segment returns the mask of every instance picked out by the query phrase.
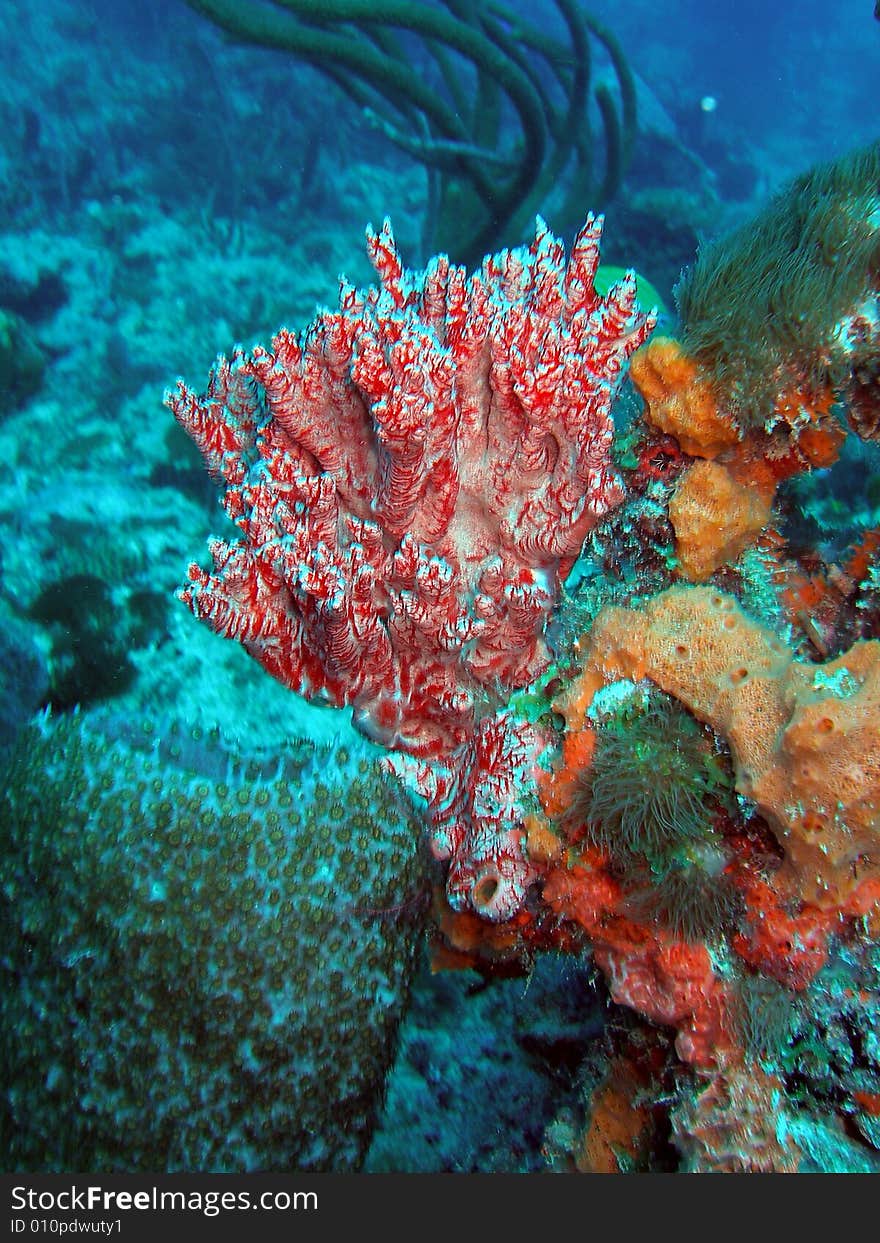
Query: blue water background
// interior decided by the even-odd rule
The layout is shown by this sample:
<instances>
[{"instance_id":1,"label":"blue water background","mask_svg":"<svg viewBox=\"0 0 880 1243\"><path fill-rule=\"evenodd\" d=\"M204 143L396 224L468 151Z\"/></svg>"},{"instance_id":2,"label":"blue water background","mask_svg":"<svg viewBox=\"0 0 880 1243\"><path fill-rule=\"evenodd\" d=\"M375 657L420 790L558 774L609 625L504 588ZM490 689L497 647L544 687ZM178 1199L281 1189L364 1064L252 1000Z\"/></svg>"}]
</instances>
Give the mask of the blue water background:
<instances>
[{"instance_id":1,"label":"blue water background","mask_svg":"<svg viewBox=\"0 0 880 1243\"><path fill-rule=\"evenodd\" d=\"M366 122L359 108L321 75L266 49L235 46L178 0L121 5L109 0L33 4L7 0L5 34L0 40L0 152L6 185L0 200L0 228L11 231L34 219L62 218L75 231L78 212L113 195L154 197L158 209L169 214L197 203L215 218L228 219L250 213L289 236L329 213L351 232L353 252L366 219L387 213L398 219L420 208L407 179L414 165ZM651 102L642 119L657 125L656 103L675 133L704 163L724 202L761 198L792 174L877 137L876 83L880 78L880 23L873 18L871 0L841 0L833 6L810 0L766 4L758 0L670 0L662 6L636 0L626 5L595 2L589 10L618 37ZM563 29L554 5L518 0L507 7L555 34ZM643 138L640 159L619 200L649 179L650 148ZM345 171L353 160L373 167L357 193ZM430 72L422 50L413 47L413 71ZM694 187L684 169L677 187L683 194ZM739 163L739 177L727 165Z\"/></svg>"}]
</instances>

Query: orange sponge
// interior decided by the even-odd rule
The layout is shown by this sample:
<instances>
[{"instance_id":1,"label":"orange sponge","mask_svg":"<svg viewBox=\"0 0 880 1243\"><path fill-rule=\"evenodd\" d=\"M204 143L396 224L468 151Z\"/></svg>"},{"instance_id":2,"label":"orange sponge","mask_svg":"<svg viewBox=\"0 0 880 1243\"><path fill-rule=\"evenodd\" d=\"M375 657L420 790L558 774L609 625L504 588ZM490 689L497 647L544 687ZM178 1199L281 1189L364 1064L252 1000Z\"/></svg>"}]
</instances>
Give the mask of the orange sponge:
<instances>
[{"instance_id":1,"label":"orange sponge","mask_svg":"<svg viewBox=\"0 0 880 1243\"><path fill-rule=\"evenodd\" d=\"M880 641L862 642L822 667L796 661L789 646L745 614L733 596L704 587L675 587L659 594L638 609L606 608L600 614L591 633L587 662L592 680L600 670L605 679L648 677L729 741L739 792L753 800L772 828L786 855L780 879L795 895L824 907L842 907L859 884L880 874Z\"/></svg>"},{"instance_id":2,"label":"orange sponge","mask_svg":"<svg viewBox=\"0 0 880 1243\"><path fill-rule=\"evenodd\" d=\"M786 712L781 680L792 659L791 650L774 635L747 617L732 596L706 587L681 587L663 591L637 610L614 607L602 609L591 633L587 664L601 667L607 679L626 677L636 680L645 676L686 705L693 714L726 736L742 761L743 775L766 767L779 730L785 722Z\"/></svg>"},{"instance_id":3,"label":"orange sponge","mask_svg":"<svg viewBox=\"0 0 880 1243\"><path fill-rule=\"evenodd\" d=\"M679 342L672 338L657 337L637 351L630 360L630 377L646 403L645 421L676 438L683 452L691 456L713 458L740 440L740 432L730 417L719 410L713 390L701 373L697 363L685 354Z\"/></svg>"},{"instance_id":4,"label":"orange sponge","mask_svg":"<svg viewBox=\"0 0 880 1243\"><path fill-rule=\"evenodd\" d=\"M718 384L710 382L707 371L684 351L678 340L660 337L636 351L630 363L630 376L645 402L644 421L675 438L684 454L699 459L681 476L669 506L669 516L676 533L677 551L682 576L692 582L704 582L718 569L737 558L767 525L777 483L801 471L833 464L846 433L832 412L833 394L830 387L791 386L777 396L764 425L743 433L725 407Z\"/></svg>"},{"instance_id":5,"label":"orange sponge","mask_svg":"<svg viewBox=\"0 0 880 1243\"><path fill-rule=\"evenodd\" d=\"M752 794L759 806L767 811L782 828L781 841L786 851L786 870L840 902L856 880L880 871L880 641L857 642L847 653L815 669L797 663L791 667L787 690L792 706L788 721L776 744L774 763L755 778Z\"/></svg>"},{"instance_id":6,"label":"orange sponge","mask_svg":"<svg viewBox=\"0 0 880 1243\"><path fill-rule=\"evenodd\" d=\"M751 545L767 524L771 514L772 494L737 482L726 467L718 462L697 459L681 476L669 504L669 517L676 535L676 550L681 574L691 582L702 582L723 565L736 560L745 549Z\"/></svg>"}]
</instances>

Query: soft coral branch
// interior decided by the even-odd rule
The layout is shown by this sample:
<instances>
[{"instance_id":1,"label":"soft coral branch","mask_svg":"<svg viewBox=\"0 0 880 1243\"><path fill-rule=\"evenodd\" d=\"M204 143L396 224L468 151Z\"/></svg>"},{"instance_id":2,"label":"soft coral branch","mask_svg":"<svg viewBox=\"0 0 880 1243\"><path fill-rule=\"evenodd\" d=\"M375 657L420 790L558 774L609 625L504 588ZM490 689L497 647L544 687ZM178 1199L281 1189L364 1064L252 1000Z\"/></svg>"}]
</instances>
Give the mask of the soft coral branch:
<instances>
[{"instance_id":1,"label":"soft coral branch","mask_svg":"<svg viewBox=\"0 0 880 1243\"><path fill-rule=\"evenodd\" d=\"M305 696L353 705L358 726L377 741L417 756L447 756L473 737L477 703L501 704L504 692L528 684L548 663L544 629L560 586L591 526L623 496L610 462L611 402L624 362L650 332L651 320L635 310L633 281L627 278L602 299L593 290L602 220L589 219L566 266L563 248L540 221L531 247L490 257L472 277L440 256L419 274L403 268L388 222L367 240L381 286L360 292L342 282L338 311L321 313L301 337L282 330L267 349L220 360L201 399L182 384L168 402L224 488L224 509L242 533L238 543L213 542L214 573L193 566L182 598L219 633L237 639L276 677Z\"/></svg>"},{"instance_id":2,"label":"soft coral branch","mask_svg":"<svg viewBox=\"0 0 880 1243\"><path fill-rule=\"evenodd\" d=\"M654 320L636 309L632 273L601 297L594 290L602 220L590 216L566 262L564 248L539 219L531 246L488 257L472 277L440 255L421 273L404 269L388 222L366 242L381 284L361 292L342 281L337 312L321 312L301 337L281 330L270 346L219 360L201 399L182 384L168 402L224 490L223 507L242 535L238 542L212 541L213 574L194 564L181 598L217 632L238 640L275 678L307 697L353 707L354 722L364 733L393 750L439 764L439 783L454 784L462 810L450 849L452 894L500 919L522 895L527 869L518 830L513 774L521 770L523 738L496 713L512 690L528 685L549 663L545 626L586 534L624 495L611 463L612 403L627 359L649 335ZM497 900L487 900L492 876L497 876Z\"/></svg>"}]
</instances>

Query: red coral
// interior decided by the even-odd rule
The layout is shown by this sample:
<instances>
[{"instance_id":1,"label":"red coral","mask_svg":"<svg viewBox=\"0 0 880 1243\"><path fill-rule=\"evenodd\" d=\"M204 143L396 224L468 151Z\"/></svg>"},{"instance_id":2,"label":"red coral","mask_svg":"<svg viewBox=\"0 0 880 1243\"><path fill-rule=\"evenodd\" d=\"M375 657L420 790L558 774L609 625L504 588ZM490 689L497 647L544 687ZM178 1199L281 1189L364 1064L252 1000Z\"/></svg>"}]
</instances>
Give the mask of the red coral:
<instances>
[{"instance_id":1,"label":"red coral","mask_svg":"<svg viewBox=\"0 0 880 1243\"><path fill-rule=\"evenodd\" d=\"M788 912L774 889L765 881L751 877L744 892L748 915L746 931L736 933L732 939L733 948L749 964L792 990L804 990L827 961L829 933L835 922L835 915L805 904L797 915Z\"/></svg>"},{"instance_id":2,"label":"red coral","mask_svg":"<svg viewBox=\"0 0 880 1243\"><path fill-rule=\"evenodd\" d=\"M400 776L406 776L428 803L432 829L432 850L437 859L452 860L447 879L447 897L454 911L472 910L493 921L509 920L520 909L528 885L537 874L527 855L522 801L524 792L530 787L532 770L542 743L540 732L526 722L517 722L509 711L482 720L472 740L454 753L448 765L431 764L394 756L387 765Z\"/></svg>"},{"instance_id":3,"label":"red coral","mask_svg":"<svg viewBox=\"0 0 880 1243\"><path fill-rule=\"evenodd\" d=\"M676 1051L683 1061L705 1068L737 1055L728 985L717 973L706 945L677 942L655 925L649 926L618 915L622 894L619 886L608 876L600 855L588 847L584 856L585 863L559 867L550 874L543 887L543 898L558 915L578 922L590 937L594 960L606 976L613 1001L630 1007L651 1021L676 1028Z\"/></svg>"},{"instance_id":4,"label":"red coral","mask_svg":"<svg viewBox=\"0 0 880 1243\"><path fill-rule=\"evenodd\" d=\"M371 738L415 756L446 757L473 738L478 703L500 704L504 691L527 685L549 661L544 635L548 615L589 528L623 496L610 462L611 404L625 361L649 334L653 323L635 310L635 281L630 273L602 299L593 291L602 221L591 217L577 238L567 265L562 246L540 221L531 247L490 257L473 277L439 256L421 274L403 270L388 223L367 241L382 286L361 293L342 283L338 311L321 313L301 338L282 330L269 349L219 360L202 399L181 384L168 403L225 489L224 508L243 535L235 544L213 541L214 575L193 564L183 598L216 632L237 639L275 677L307 697L353 706L355 723Z\"/></svg>"},{"instance_id":5,"label":"red coral","mask_svg":"<svg viewBox=\"0 0 880 1243\"><path fill-rule=\"evenodd\" d=\"M731 1001L727 987L716 973L706 946L645 937L643 929L637 927L638 937L630 942L623 936L619 942L594 945L594 959L607 977L612 998L617 1002L631 1007L650 1020L676 1028L675 1050L683 1061L701 1067L713 1066L739 1055L732 1034Z\"/></svg>"}]
</instances>

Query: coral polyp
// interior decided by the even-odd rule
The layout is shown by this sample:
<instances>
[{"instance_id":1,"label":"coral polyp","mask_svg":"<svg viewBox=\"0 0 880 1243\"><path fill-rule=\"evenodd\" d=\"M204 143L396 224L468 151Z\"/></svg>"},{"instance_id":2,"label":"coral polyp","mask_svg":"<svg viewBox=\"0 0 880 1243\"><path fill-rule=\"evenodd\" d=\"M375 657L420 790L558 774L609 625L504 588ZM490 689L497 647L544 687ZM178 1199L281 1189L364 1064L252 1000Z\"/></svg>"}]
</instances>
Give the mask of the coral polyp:
<instances>
[{"instance_id":1,"label":"coral polyp","mask_svg":"<svg viewBox=\"0 0 880 1243\"><path fill-rule=\"evenodd\" d=\"M639 920L659 924L678 939L691 943L711 938L735 927L744 909L743 899L730 876L725 873L726 854L712 846L686 850L658 875L651 873L627 896L626 910Z\"/></svg>"},{"instance_id":2,"label":"coral polyp","mask_svg":"<svg viewBox=\"0 0 880 1243\"><path fill-rule=\"evenodd\" d=\"M653 865L661 864L668 851L684 842L701 842L711 837L712 803L726 792L724 772L707 733L686 713L662 695L651 694L642 707L630 701L598 729L592 767L583 774L571 811L572 817L583 817L589 839L619 862L641 854Z\"/></svg>"}]
</instances>

